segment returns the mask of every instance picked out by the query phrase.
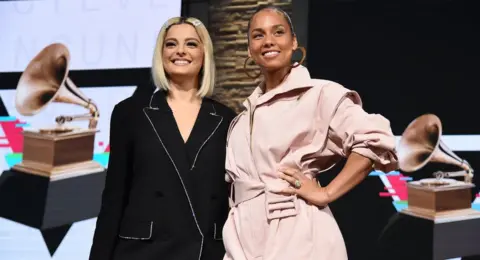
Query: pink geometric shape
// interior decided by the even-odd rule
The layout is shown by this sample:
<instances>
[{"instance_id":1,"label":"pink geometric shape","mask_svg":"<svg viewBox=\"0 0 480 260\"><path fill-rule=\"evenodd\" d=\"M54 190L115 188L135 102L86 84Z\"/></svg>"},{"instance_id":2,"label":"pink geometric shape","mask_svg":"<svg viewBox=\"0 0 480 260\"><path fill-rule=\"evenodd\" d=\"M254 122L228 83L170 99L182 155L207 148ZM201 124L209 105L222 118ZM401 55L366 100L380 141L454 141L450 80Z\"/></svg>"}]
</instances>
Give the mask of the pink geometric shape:
<instances>
[{"instance_id":1,"label":"pink geometric shape","mask_svg":"<svg viewBox=\"0 0 480 260\"><path fill-rule=\"evenodd\" d=\"M22 122L17 119L14 121L8 121L0 122L1 127L2 127L5 134L5 136L8 140L8 144L1 144L0 147L9 147L12 149L13 153L21 153L23 150L23 138L22 131L23 131L22 127L18 127L15 125L20 124L24 124L24 122Z\"/></svg>"},{"instance_id":2,"label":"pink geometric shape","mask_svg":"<svg viewBox=\"0 0 480 260\"><path fill-rule=\"evenodd\" d=\"M390 197L396 195L395 193L384 192L380 192L379 195L381 197Z\"/></svg>"},{"instance_id":3,"label":"pink geometric shape","mask_svg":"<svg viewBox=\"0 0 480 260\"><path fill-rule=\"evenodd\" d=\"M401 174L397 175L388 175L387 177L391 185L393 190L395 191L395 195L397 195L398 196L400 200L407 200L408 197L406 183L408 182L407 181L402 179L406 176L404 176Z\"/></svg>"}]
</instances>

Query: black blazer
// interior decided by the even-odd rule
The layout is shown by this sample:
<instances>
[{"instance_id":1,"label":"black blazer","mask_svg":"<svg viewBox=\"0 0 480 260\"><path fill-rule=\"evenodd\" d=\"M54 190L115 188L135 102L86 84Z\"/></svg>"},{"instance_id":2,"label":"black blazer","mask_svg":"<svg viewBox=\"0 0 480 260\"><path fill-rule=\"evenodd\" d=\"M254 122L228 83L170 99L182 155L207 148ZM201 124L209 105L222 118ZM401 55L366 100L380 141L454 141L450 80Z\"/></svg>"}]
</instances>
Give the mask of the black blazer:
<instances>
[{"instance_id":1,"label":"black blazer","mask_svg":"<svg viewBox=\"0 0 480 260\"><path fill-rule=\"evenodd\" d=\"M231 109L213 100L205 98L202 103L199 114L188 141L184 143L166 99L165 91L159 91L153 93L153 86L150 92L140 91L115 106L111 117L110 156L105 186L102 197L102 205L98 218L89 260L159 260L208 260L223 259L225 252L222 239L222 228L228 214L228 186L225 180L225 168L226 136L229 125L235 114Z\"/></svg>"}]
</instances>

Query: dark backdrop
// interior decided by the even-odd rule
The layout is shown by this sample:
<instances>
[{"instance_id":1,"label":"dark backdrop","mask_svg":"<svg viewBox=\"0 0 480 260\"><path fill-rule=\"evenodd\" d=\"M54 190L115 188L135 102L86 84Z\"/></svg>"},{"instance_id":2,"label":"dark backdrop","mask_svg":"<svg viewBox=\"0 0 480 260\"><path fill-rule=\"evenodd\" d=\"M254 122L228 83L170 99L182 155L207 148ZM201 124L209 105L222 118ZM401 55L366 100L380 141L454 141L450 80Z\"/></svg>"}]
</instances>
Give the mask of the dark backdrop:
<instances>
[{"instance_id":1,"label":"dark backdrop","mask_svg":"<svg viewBox=\"0 0 480 260\"><path fill-rule=\"evenodd\" d=\"M434 113L441 118L445 134L480 134L480 121L476 116L478 97L476 91L480 84L479 70L480 50L478 9L474 7L475 1L417 0L373 0L357 1L311 0L310 3L308 43L308 67L313 77L329 79L340 83L359 92L364 102L364 108L369 112L382 114L388 118L396 135L401 135L406 126L416 117L424 113ZM342 230L346 241L350 259L369 259L375 251L378 236L390 217L396 212L389 197L383 199L377 195L385 189L378 177L368 177L368 179L343 198L333 204L332 209ZM467 159L475 169L480 167L480 152L455 152L459 155ZM334 175L323 176L323 182L328 182ZM398 246L402 246L398 240Z\"/></svg>"},{"instance_id":2,"label":"dark backdrop","mask_svg":"<svg viewBox=\"0 0 480 260\"><path fill-rule=\"evenodd\" d=\"M445 134L479 134L480 121L467 116L476 110L478 99L476 91L480 85L479 69L480 47L479 33L480 27L478 9L474 5L475 1L417 0L383 0L347 1L321 0L323 1L310 1L310 26L308 48L309 68L314 76L334 80L360 92L365 104L365 108L372 112L381 113L392 120L392 126L395 134L400 135L410 121L421 114L428 112L436 113L443 121Z\"/></svg>"}]
</instances>

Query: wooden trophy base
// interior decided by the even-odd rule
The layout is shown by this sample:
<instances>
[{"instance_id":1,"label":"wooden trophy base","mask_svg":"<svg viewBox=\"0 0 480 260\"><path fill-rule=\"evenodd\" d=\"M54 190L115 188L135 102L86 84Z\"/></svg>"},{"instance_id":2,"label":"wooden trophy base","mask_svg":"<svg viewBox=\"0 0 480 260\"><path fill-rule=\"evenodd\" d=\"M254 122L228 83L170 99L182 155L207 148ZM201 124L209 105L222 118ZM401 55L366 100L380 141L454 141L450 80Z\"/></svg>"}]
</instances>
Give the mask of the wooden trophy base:
<instances>
[{"instance_id":1,"label":"wooden trophy base","mask_svg":"<svg viewBox=\"0 0 480 260\"><path fill-rule=\"evenodd\" d=\"M103 166L96 162L92 161L96 130L94 129L63 129L51 128L53 129L28 130L24 130L23 134L24 138L23 158L21 163L14 166L13 169L23 172L57 179L60 178L66 178L98 172L104 170Z\"/></svg>"},{"instance_id":2,"label":"wooden trophy base","mask_svg":"<svg viewBox=\"0 0 480 260\"><path fill-rule=\"evenodd\" d=\"M473 208L466 209L437 212L426 211L422 209L414 208L409 206L409 207L401 211L402 214L411 215L409 216L417 217L432 221L435 223L442 223L454 221L466 220L476 218L480 218L480 211L472 209Z\"/></svg>"},{"instance_id":3,"label":"wooden trophy base","mask_svg":"<svg viewBox=\"0 0 480 260\"><path fill-rule=\"evenodd\" d=\"M437 223L447 221L454 219L458 220L463 219L476 218L480 216L480 212L471 209L471 195L473 184L463 182L450 179L426 179L417 181L407 183L408 195L408 208L402 211L402 213L421 218L432 220Z\"/></svg>"},{"instance_id":4,"label":"wooden trophy base","mask_svg":"<svg viewBox=\"0 0 480 260\"><path fill-rule=\"evenodd\" d=\"M89 174L94 173L105 170L103 166L98 163L94 161L88 161L74 164L70 164L58 166L45 165L27 161L22 161L22 162L13 166L12 169L22 172L41 176L48 177L53 180L68 178Z\"/></svg>"}]
</instances>

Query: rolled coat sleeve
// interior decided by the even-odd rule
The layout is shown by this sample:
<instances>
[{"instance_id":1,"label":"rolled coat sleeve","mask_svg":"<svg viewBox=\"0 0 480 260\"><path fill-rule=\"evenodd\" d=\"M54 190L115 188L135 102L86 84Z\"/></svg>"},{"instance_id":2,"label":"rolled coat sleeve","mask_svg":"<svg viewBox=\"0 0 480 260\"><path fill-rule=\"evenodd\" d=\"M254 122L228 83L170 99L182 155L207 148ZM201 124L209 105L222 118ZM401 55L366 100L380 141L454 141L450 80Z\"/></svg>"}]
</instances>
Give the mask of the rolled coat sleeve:
<instances>
[{"instance_id":1,"label":"rolled coat sleeve","mask_svg":"<svg viewBox=\"0 0 480 260\"><path fill-rule=\"evenodd\" d=\"M349 92L356 94L352 95L347 94L340 102L330 122L329 129L329 138L334 145L334 152L342 156L347 157L353 152L357 153L372 160L374 163L373 167L376 169L386 173L397 169L397 159L395 151L395 137L391 129L389 120L378 114L369 114L362 108L360 99L355 92Z\"/></svg>"}]
</instances>

